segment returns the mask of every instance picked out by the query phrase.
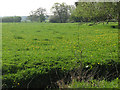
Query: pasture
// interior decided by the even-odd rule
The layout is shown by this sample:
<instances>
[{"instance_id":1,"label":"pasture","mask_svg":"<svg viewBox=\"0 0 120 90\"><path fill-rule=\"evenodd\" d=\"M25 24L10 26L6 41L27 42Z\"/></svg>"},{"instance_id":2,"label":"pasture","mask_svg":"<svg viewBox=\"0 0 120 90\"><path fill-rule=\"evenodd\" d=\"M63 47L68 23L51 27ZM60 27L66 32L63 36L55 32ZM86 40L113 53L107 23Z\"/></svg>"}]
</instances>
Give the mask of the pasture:
<instances>
[{"instance_id":1,"label":"pasture","mask_svg":"<svg viewBox=\"0 0 120 90\"><path fill-rule=\"evenodd\" d=\"M114 62L117 62L118 64L118 29L116 28L111 27L111 26L115 26L118 24L114 22L112 22L104 25L100 23L100 24L89 26L86 24L79 25L78 23L3 23L2 26L2 67L3 83L3 87L9 88L24 87L39 86L41 81L42 82L46 82L48 86L49 84L49 80L43 78L49 78L49 77L48 73L52 73L50 77L54 77L54 73L51 72L55 70L59 71L58 72L58 76L61 78L63 77L65 73L79 67L80 66L80 62L82 62L84 68L86 67L92 69L94 65L112 65L110 66L111 68ZM45 85L41 84L41 87L46 87ZM111 63L108 62L113 62Z\"/></svg>"}]
</instances>

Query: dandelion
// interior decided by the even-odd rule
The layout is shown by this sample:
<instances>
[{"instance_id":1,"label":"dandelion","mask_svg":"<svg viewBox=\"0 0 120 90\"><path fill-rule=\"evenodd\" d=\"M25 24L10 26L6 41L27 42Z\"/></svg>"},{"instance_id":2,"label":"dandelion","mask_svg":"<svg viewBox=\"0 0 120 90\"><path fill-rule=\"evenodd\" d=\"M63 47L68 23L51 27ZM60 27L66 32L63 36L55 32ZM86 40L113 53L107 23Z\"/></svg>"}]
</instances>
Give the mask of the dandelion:
<instances>
[{"instance_id":1,"label":"dandelion","mask_svg":"<svg viewBox=\"0 0 120 90\"><path fill-rule=\"evenodd\" d=\"M17 84L20 85L20 83Z\"/></svg>"},{"instance_id":2,"label":"dandelion","mask_svg":"<svg viewBox=\"0 0 120 90\"><path fill-rule=\"evenodd\" d=\"M98 64L100 64L99 62Z\"/></svg>"}]
</instances>

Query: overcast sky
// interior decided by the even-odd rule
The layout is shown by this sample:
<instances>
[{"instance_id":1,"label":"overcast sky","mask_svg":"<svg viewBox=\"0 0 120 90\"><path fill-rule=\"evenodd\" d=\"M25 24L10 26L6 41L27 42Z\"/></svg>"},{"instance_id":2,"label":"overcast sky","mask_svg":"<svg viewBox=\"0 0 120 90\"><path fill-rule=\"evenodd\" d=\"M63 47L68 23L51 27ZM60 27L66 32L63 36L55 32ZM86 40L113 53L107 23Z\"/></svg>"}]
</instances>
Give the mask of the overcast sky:
<instances>
[{"instance_id":1,"label":"overcast sky","mask_svg":"<svg viewBox=\"0 0 120 90\"><path fill-rule=\"evenodd\" d=\"M1 0L0 3L0 16L25 16L29 15L29 14L31 10L35 10L40 7L46 8L47 12L47 13L51 13L50 10L54 3L58 2L59 3L60 3L64 2L69 5L74 5L75 2L79 0Z\"/></svg>"}]
</instances>

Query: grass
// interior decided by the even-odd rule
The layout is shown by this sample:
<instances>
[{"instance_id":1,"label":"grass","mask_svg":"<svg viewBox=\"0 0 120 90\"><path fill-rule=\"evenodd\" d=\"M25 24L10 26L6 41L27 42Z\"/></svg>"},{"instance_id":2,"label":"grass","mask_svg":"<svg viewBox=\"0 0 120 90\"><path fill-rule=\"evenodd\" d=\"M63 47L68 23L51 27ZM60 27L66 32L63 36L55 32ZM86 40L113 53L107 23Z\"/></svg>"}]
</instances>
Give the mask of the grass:
<instances>
[{"instance_id":1,"label":"grass","mask_svg":"<svg viewBox=\"0 0 120 90\"><path fill-rule=\"evenodd\" d=\"M3 83L3 87L9 88L22 87L26 87L33 77L46 74L50 71L54 69L59 69L63 73L74 69L75 68L79 67L80 65L79 61L83 60L82 61L85 68L86 66L90 68L93 66L97 64L101 65L105 64L107 65L111 60L115 62L119 62L118 59L118 30L119 29L110 27L113 25L117 25L117 23L111 23L104 25L100 24L91 26L89 26L85 24L78 26L78 24L76 23L62 23L64 24L56 23L3 23L2 26L2 57L2 65ZM81 50L82 52L82 59L81 59L80 54ZM77 55L77 59L75 55Z\"/></svg>"},{"instance_id":2,"label":"grass","mask_svg":"<svg viewBox=\"0 0 120 90\"><path fill-rule=\"evenodd\" d=\"M75 81L77 80L73 80L72 84L67 87L72 88L118 88L119 87L118 84L119 81L118 78L114 80L110 82L111 81L100 80L102 81L96 80L90 80L86 82L82 81L80 82Z\"/></svg>"}]
</instances>

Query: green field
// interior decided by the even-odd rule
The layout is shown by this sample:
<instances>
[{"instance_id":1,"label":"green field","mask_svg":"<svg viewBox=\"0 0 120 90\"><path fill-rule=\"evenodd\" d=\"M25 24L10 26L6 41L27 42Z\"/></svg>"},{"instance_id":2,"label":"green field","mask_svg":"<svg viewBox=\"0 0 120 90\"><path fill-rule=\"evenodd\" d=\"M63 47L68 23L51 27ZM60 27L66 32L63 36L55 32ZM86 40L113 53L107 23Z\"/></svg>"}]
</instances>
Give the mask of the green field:
<instances>
[{"instance_id":1,"label":"green field","mask_svg":"<svg viewBox=\"0 0 120 90\"><path fill-rule=\"evenodd\" d=\"M44 75L40 77L42 77L46 75L46 78L48 72L55 69L59 69L62 73L65 72L72 70L80 66L80 62L81 60L84 65L85 68L87 66L92 68L92 65L106 65L111 61L118 62L118 29L116 28L112 28L111 26L115 25L116 27L117 23L112 23L111 21L111 23L103 25L102 23L97 25L89 26L86 24L79 25L76 23L44 23L3 23L2 26L2 67L3 83L3 87L9 88L22 87L27 87L28 84L35 75L39 80L40 75ZM35 85L37 85L41 83L33 82L38 84ZM44 79L40 79L43 80L44 83Z\"/></svg>"}]
</instances>

